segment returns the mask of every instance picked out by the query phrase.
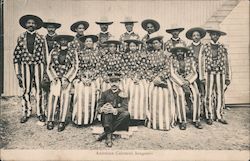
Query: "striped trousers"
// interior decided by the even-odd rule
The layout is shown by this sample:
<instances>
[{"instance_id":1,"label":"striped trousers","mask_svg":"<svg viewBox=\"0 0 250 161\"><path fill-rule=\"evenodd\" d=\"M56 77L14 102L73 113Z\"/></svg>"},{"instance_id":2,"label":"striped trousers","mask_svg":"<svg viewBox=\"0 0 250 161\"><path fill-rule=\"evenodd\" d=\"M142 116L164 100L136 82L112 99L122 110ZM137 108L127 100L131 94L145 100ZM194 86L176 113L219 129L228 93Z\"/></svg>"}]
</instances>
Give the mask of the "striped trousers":
<instances>
[{"instance_id":1,"label":"striped trousers","mask_svg":"<svg viewBox=\"0 0 250 161\"><path fill-rule=\"evenodd\" d=\"M22 75L23 94L22 95L22 115L25 116L30 116L32 111L31 102L31 92L33 85L35 88L36 108L36 112L37 116L44 115L45 110L42 102L43 100L43 91L41 87L41 83L43 78L44 69L44 65L42 64L28 64L24 63L26 64L20 64L20 67L18 64L14 64L17 72L19 67Z\"/></svg>"},{"instance_id":2,"label":"striped trousers","mask_svg":"<svg viewBox=\"0 0 250 161\"><path fill-rule=\"evenodd\" d=\"M174 122L175 109L174 102L173 89L170 81L169 80L167 81L168 87L166 88L158 87L156 86L151 82L149 86L149 106L147 111L146 126L149 128L160 130L170 130L170 127L173 126Z\"/></svg>"},{"instance_id":3,"label":"striped trousers","mask_svg":"<svg viewBox=\"0 0 250 161\"><path fill-rule=\"evenodd\" d=\"M127 91L129 99L128 106L128 110L130 114L130 118L133 119L145 120L146 118L146 109L148 109L148 89L149 83L146 82L146 80L141 80L137 83L139 84L135 84L133 80L129 78L126 79L126 85L124 86L128 87Z\"/></svg>"},{"instance_id":4,"label":"striped trousers","mask_svg":"<svg viewBox=\"0 0 250 161\"><path fill-rule=\"evenodd\" d=\"M205 99L206 105L205 112L207 120L208 119L222 119L223 108L225 105L224 93L225 85L225 75L221 73L207 73L206 82L206 95L205 93L206 101ZM212 96L213 92L215 95L215 101L216 103L213 108L213 102L212 104L213 99Z\"/></svg>"},{"instance_id":5,"label":"striped trousers","mask_svg":"<svg viewBox=\"0 0 250 161\"><path fill-rule=\"evenodd\" d=\"M60 107L59 122L65 122L68 109L68 108L70 104L70 99L71 101L70 95L71 83L69 83L66 89L62 89L61 81L59 80L55 83L51 83L50 90L48 105L47 120L50 121L55 121L56 108L57 108L58 101L60 101Z\"/></svg>"},{"instance_id":6,"label":"striped trousers","mask_svg":"<svg viewBox=\"0 0 250 161\"><path fill-rule=\"evenodd\" d=\"M97 94L97 89L99 89L99 85L98 81L93 81L90 86L86 86L82 83L84 82L79 81L74 84L75 88L73 104L72 120L75 124L80 125L88 125L93 123L93 122L96 118L96 113L97 101L99 96Z\"/></svg>"},{"instance_id":7,"label":"striped trousers","mask_svg":"<svg viewBox=\"0 0 250 161\"><path fill-rule=\"evenodd\" d=\"M187 122L186 111L186 103L189 104L191 103L192 111L192 120L193 122L200 121L200 111L201 113L200 97L199 90L197 85L196 82L192 83L189 87L190 87L191 95L191 102L187 102L185 93L182 88L182 87L177 84L173 82L173 88L176 95L175 99L176 109L177 119L178 117L179 122Z\"/></svg>"}]
</instances>

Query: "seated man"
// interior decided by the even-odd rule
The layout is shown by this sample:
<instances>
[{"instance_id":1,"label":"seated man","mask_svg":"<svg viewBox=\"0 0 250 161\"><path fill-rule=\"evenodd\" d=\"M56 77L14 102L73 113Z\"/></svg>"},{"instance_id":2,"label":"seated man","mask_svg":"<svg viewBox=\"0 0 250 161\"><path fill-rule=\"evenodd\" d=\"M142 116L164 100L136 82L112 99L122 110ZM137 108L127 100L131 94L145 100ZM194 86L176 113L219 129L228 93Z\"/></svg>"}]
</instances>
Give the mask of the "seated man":
<instances>
[{"instance_id":1,"label":"seated man","mask_svg":"<svg viewBox=\"0 0 250 161\"><path fill-rule=\"evenodd\" d=\"M112 147L112 133L117 130L124 130L128 131L130 116L129 112L128 111L128 97L126 97L124 93L119 88L120 76L119 72L114 74L109 74L111 88L102 93L101 97L99 101L98 111L101 115L101 120L103 128L104 126L104 131L99 137L97 140L100 141L106 138L106 144L108 147Z\"/></svg>"}]
</instances>

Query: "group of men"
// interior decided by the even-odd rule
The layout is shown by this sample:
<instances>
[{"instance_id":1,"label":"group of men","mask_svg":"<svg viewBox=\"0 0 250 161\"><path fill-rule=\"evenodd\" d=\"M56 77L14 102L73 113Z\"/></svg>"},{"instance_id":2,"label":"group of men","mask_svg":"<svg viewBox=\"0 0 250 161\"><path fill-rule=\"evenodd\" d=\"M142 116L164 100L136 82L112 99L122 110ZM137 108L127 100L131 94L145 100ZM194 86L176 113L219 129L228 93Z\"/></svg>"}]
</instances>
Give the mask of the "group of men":
<instances>
[{"instance_id":1,"label":"group of men","mask_svg":"<svg viewBox=\"0 0 250 161\"><path fill-rule=\"evenodd\" d=\"M47 122L47 130L53 130L55 122L58 113L58 131L63 131L65 127L65 121L71 105L72 121L77 125L85 125L92 124L100 114L104 132L99 136L98 140L106 139L107 146L112 147L112 133L117 130L128 130L130 118L144 120L147 127L160 130L168 130L179 122L180 130L185 130L187 122L187 109L191 110L191 118L196 128L203 129L200 120L203 115L210 126L215 119L224 124L228 123L223 117L223 109L225 105L224 93L231 80L231 73L227 50L218 40L220 36L227 34L217 29L206 30L197 26L186 31L186 37L192 41L189 46L178 36L185 28L177 28L167 29L166 32L172 35L171 39L164 43L163 37L157 34L161 25L153 19L146 19L140 24L147 33L142 39L133 30L133 25L138 22L127 18L123 23L127 31L121 35L119 40L114 39L108 28L113 22L104 20L95 23L100 25L101 32L96 35L84 35L84 31L88 29L89 25L88 21L79 21L72 24L70 28L77 35L57 35L56 30L62 26L57 22L45 22L36 15L25 15L20 18L19 23L26 31L18 37L17 45L14 51L14 65L19 85L23 89L22 102L22 112L21 123L27 122L32 112L31 101L31 88L36 88L36 113L40 122ZM205 37L208 32L211 38L211 43L204 44L200 41ZM45 37L36 32L43 27L49 32ZM215 104L212 95L216 98Z\"/></svg>"}]
</instances>

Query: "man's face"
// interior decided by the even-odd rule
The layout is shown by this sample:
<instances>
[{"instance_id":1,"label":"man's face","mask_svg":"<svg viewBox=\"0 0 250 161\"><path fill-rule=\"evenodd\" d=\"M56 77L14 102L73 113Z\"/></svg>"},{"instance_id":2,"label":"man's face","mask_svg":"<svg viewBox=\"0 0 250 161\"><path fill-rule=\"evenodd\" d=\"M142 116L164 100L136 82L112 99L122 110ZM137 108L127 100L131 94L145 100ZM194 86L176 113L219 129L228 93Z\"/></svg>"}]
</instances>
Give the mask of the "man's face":
<instances>
[{"instance_id":1,"label":"man's face","mask_svg":"<svg viewBox=\"0 0 250 161\"><path fill-rule=\"evenodd\" d=\"M171 33L173 37L174 38L176 39L180 37L179 36L180 31L174 31Z\"/></svg>"},{"instance_id":2,"label":"man's face","mask_svg":"<svg viewBox=\"0 0 250 161\"><path fill-rule=\"evenodd\" d=\"M115 53L117 49L116 44L110 44L109 43L108 48L110 52L111 53Z\"/></svg>"},{"instance_id":3,"label":"man's face","mask_svg":"<svg viewBox=\"0 0 250 161\"><path fill-rule=\"evenodd\" d=\"M63 46L67 46L68 42L66 39L62 38L60 41L60 45Z\"/></svg>"},{"instance_id":4,"label":"man's face","mask_svg":"<svg viewBox=\"0 0 250 161\"><path fill-rule=\"evenodd\" d=\"M128 32L134 31L133 30L133 28L134 24L132 23L127 23L126 22L125 27L127 31Z\"/></svg>"},{"instance_id":5,"label":"man's face","mask_svg":"<svg viewBox=\"0 0 250 161\"><path fill-rule=\"evenodd\" d=\"M93 48L94 44L92 39L90 38L88 38L86 39L84 45L85 43L86 48Z\"/></svg>"},{"instance_id":6,"label":"man's face","mask_svg":"<svg viewBox=\"0 0 250 161\"><path fill-rule=\"evenodd\" d=\"M198 42L201 40L201 36L199 32L198 31L194 31L192 35L192 40L197 43Z\"/></svg>"},{"instance_id":7,"label":"man's face","mask_svg":"<svg viewBox=\"0 0 250 161\"><path fill-rule=\"evenodd\" d=\"M210 33L211 40L216 43L219 39L220 35L219 34L214 32L215 33Z\"/></svg>"},{"instance_id":8,"label":"man's face","mask_svg":"<svg viewBox=\"0 0 250 161\"><path fill-rule=\"evenodd\" d=\"M33 19L29 19L26 23L26 26L27 30L31 32L35 30L37 25L36 24L34 20Z\"/></svg>"},{"instance_id":9,"label":"man's face","mask_svg":"<svg viewBox=\"0 0 250 161\"><path fill-rule=\"evenodd\" d=\"M183 60L184 58L184 52L180 49L179 49L176 51L177 57L178 60Z\"/></svg>"},{"instance_id":10,"label":"man's face","mask_svg":"<svg viewBox=\"0 0 250 161\"><path fill-rule=\"evenodd\" d=\"M47 28L48 33L52 35L53 34L55 33L56 29L54 25L48 25Z\"/></svg>"},{"instance_id":11,"label":"man's face","mask_svg":"<svg viewBox=\"0 0 250 161\"><path fill-rule=\"evenodd\" d=\"M112 90L117 90L119 86L119 81L112 81L111 83L110 81L111 89Z\"/></svg>"},{"instance_id":12,"label":"man's face","mask_svg":"<svg viewBox=\"0 0 250 161\"><path fill-rule=\"evenodd\" d=\"M108 29L108 25L106 24L101 24L100 27L102 32L106 32Z\"/></svg>"},{"instance_id":13,"label":"man's face","mask_svg":"<svg viewBox=\"0 0 250 161\"><path fill-rule=\"evenodd\" d=\"M85 29L83 24L82 24L78 25L78 27L76 29L77 34L80 35L84 35L84 33Z\"/></svg>"},{"instance_id":14,"label":"man's face","mask_svg":"<svg viewBox=\"0 0 250 161\"><path fill-rule=\"evenodd\" d=\"M155 28L153 24L149 23L147 25L146 31L150 34L154 32L155 32Z\"/></svg>"},{"instance_id":15,"label":"man's face","mask_svg":"<svg viewBox=\"0 0 250 161\"><path fill-rule=\"evenodd\" d=\"M162 44L161 43L159 40L154 40L152 43L153 48L156 50L162 49L161 48Z\"/></svg>"},{"instance_id":16,"label":"man's face","mask_svg":"<svg viewBox=\"0 0 250 161\"><path fill-rule=\"evenodd\" d=\"M137 50L137 47L135 43L133 42L132 41L129 45L130 52L131 51L133 52Z\"/></svg>"}]
</instances>

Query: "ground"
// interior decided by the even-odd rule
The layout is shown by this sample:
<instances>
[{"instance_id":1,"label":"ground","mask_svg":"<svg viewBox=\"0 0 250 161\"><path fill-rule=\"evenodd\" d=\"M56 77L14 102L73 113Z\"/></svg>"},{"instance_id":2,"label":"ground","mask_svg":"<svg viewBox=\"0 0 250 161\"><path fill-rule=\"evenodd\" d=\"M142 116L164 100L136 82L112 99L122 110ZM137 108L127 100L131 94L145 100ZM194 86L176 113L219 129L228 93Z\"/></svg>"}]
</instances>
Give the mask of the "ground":
<instances>
[{"instance_id":1,"label":"ground","mask_svg":"<svg viewBox=\"0 0 250 161\"><path fill-rule=\"evenodd\" d=\"M169 150L249 150L250 148L249 132L250 126L250 107L235 107L228 110L226 110L225 116L229 123L228 125L224 125L217 122L210 126L202 122L205 127L201 130L195 128L189 123L186 131L182 131L177 127L168 131L161 131L149 129L143 126L139 126L137 131L128 139L115 139L113 149L119 149L130 150L134 149L151 150L158 150L162 149ZM24 124L19 123L21 115L20 98L16 97L10 97L6 98L1 98L1 107L0 130L1 137L0 148L7 149L38 149L55 150L59 149L64 150L89 149L93 149L97 150L102 149L106 149L104 142L95 142L95 136L91 134L91 128L87 127L75 128L71 123L66 127L65 131L58 133L56 127L53 131L48 131L45 126L41 126L37 124L37 118L33 117Z\"/></svg>"}]
</instances>

